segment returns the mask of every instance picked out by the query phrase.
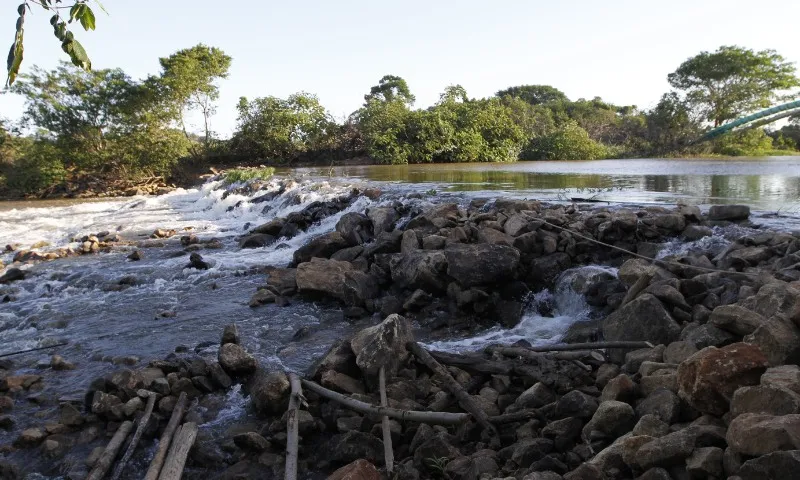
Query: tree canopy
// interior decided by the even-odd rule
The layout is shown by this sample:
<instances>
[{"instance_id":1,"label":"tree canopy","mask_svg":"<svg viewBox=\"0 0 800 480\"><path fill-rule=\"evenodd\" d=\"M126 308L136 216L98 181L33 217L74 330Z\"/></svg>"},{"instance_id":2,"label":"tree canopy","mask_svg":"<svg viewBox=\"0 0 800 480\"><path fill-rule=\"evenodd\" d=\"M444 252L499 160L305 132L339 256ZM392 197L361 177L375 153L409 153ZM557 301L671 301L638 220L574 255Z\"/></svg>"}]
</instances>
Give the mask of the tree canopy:
<instances>
[{"instance_id":1,"label":"tree canopy","mask_svg":"<svg viewBox=\"0 0 800 480\"><path fill-rule=\"evenodd\" d=\"M393 75L386 75L380 79L378 84L372 87L369 93L365 97L365 102L375 101L390 102L397 100L409 106L413 105L415 98L411 93L406 81L401 77Z\"/></svg>"},{"instance_id":2,"label":"tree canopy","mask_svg":"<svg viewBox=\"0 0 800 480\"><path fill-rule=\"evenodd\" d=\"M569 100L563 92L554 87L547 85L523 85L519 86L514 86L497 92L495 96L502 97L507 96L519 98L527 102L532 105L538 105L553 102L568 102Z\"/></svg>"}]
</instances>

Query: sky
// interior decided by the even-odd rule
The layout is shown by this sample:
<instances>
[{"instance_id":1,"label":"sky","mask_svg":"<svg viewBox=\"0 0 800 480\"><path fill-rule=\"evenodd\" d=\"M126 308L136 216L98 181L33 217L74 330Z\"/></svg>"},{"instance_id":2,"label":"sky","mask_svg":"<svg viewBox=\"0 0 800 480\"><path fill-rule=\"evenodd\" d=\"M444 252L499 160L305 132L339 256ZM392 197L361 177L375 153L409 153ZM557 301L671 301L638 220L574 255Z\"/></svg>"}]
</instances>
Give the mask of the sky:
<instances>
[{"instance_id":1,"label":"sky","mask_svg":"<svg viewBox=\"0 0 800 480\"><path fill-rule=\"evenodd\" d=\"M72 30L86 48L96 69L120 67L135 79L159 72L158 58L200 43L218 47L233 58L229 77L221 81L217 115L212 120L212 129L225 138L237 127L235 105L240 97L287 96L300 90L316 94L335 118L343 118L361 106L364 94L386 73L405 77L420 108L432 105L446 86L461 83L471 97L482 98L514 84L547 84L557 87L573 99L600 97L613 103L651 108L669 88L666 77L686 59L704 50L714 50L722 45L737 45L754 49L775 49L789 61L800 62L796 20L800 15L800 1L674 0L660 2L609 0L521 0L515 1L439 0L390 2L345 0L330 1L132 0L102 0L108 16L97 9L97 31ZM52 33L47 12L37 11L26 20L24 73L34 64L50 69L66 58ZM0 38L12 42L17 2L3 0L0 6ZM0 117L17 120L25 107L22 99L7 93L0 95Z\"/></svg>"}]
</instances>

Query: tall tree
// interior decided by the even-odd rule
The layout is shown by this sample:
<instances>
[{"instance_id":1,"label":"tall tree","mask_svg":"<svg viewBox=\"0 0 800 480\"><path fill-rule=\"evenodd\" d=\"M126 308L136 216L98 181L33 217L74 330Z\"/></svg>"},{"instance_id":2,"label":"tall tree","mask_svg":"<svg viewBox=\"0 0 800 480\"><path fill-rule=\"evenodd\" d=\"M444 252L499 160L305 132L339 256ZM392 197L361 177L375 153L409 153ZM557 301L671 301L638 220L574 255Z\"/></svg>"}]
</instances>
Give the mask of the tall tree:
<instances>
[{"instance_id":1,"label":"tall tree","mask_svg":"<svg viewBox=\"0 0 800 480\"><path fill-rule=\"evenodd\" d=\"M210 118L216 111L215 101L219 98L219 88L216 82L220 79L227 78L232 59L220 49L200 44L193 47L181 50L165 58L160 59L162 73L158 80L165 88L166 93L174 103L177 116L188 139L189 134L186 128L185 111L199 110L203 117L206 149L208 149L212 134L210 128Z\"/></svg>"},{"instance_id":2,"label":"tall tree","mask_svg":"<svg viewBox=\"0 0 800 480\"><path fill-rule=\"evenodd\" d=\"M553 102L568 102L569 100L565 94L556 88L548 85L523 85L519 86L514 86L497 92L495 96L500 97L509 96L519 98L527 102L532 105L536 105Z\"/></svg>"},{"instance_id":3,"label":"tall tree","mask_svg":"<svg viewBox=\"0 0 800 480\"><path fill-rule=\"evenodd\" d=\"M393 75L386 75L380 79L378 85L372 87L369 94L365 95L365 102L368 103L373 100L388 102L398 100L409 106L413 105L416 97L411 93L406 81L401 77Z\"/></svg>"},{"instance_id":4,"label":"tall tree","mask_svg":"<svg viewBox=\"0 0 800 480\"><path fill-rule=\"evenodd\" d=\"M746 113L770 106L772 102L782 99L781 92L800 86L800 79L796 76L794 65L786 60L774 50L755 51L736 46L723 46L714 52L703 52L683 62L676 71L668 75L668 80L671 86L686 93L686 98L703 118L713 123L715 127Z\"/></svg>"}]
</instances>

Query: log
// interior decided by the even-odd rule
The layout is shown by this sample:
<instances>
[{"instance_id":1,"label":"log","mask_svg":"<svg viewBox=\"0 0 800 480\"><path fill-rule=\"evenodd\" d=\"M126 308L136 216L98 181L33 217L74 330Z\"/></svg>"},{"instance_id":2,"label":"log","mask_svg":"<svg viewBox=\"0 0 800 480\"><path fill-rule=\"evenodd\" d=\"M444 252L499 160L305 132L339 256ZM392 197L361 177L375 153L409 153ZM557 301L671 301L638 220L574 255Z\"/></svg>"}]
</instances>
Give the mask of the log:
<instances>
[{"instance_id":1,"label":"log","mask_svg":"<svg viewBox=\"0 0 800 480\"><path fill-rule=\"evenodd\" d=\"M639 277L636 282L632 285L621 302L620 307L625 305L636 298L650 283L654 277L655 273L652 268L651 268Z\"/></svg>"},{"instance_id":2,"label":"log","mask_svg":"<svg viewBox=\"0 0 800 480\"><path fill-rule=\"evenodd\" d=\"M408 411L389 407L375 406L349 397L321 386L313 382L301 378L301 384L306 388L324 398L337 402L344 406L360 413L373 415L379 417L383 415L402 421L410 421L435 425L458 425L464 422L468 419L469 415L464 413L437 412L419 411Z\"/></svg>"},{"instance_id":3,"label":"log","mask_svg":"<svg viewBox=\"0 0 800 480\"><path fill-rule=\"evenodd\" d=\"M187 422L180 427L176 432L163 467L159 476L159 480L180 480L183 474L183 470L189 453L195 441L198 432L198 428L196 424L192 422Z\"/></svg>"},{"instance_id":4,"label":"log","mask_svg":"<svg viewBox=\"0 0 800 480\"><path fill-rule=\"evenodd\" d=\"M439 362L447 365L456 366L477 373L507 375L513 370L513 365L506 362L490 360L479 354L456 354L447 352L429 351L430 355Z\"/></svg>"},{"instance_id":5,"label":"log","mask_svg":"<svg viewBox=\"0 0 800 480\"><path fill-rule=\"evenodd\" d=\"M287 420L287 443L285 473L285 480L297 480L297 470L299 443L298 422L298 410L301 403L302 389L299 378L295 373L290 373L289 377L291 388L291 392L289 402Z\"/></svg>"},{"instance_id":6,"label":"log","mask_svg":"<svg viewBox=\"0 0 800 480\"><path fill-rule=\"evenodd\" d=\"M390 428L389 417L384 414L381 419L384 448L385 463L387 472L390 477L393 471L394 458ZM388 407L388 402L386 390L385 367L382 366L379 371L379 388L382 407Z\"/></svg>"},{"instance_id":7,"label":"log","mask_svg":"<svg viewBox=\"0 0 800 480\"><path fill-rule=\"evenodd\" d=\"M487 415L473 399L442 365L437 362L429 353L416 342L408 342L407 347L412 353L419 360L429 369L437 375L444 381L444 385L447 390L456 397L461 407L471 414L482 427L497 436L497 430L489 421Z\"/></svg>"},{"instance_id":8,"label":"log","mask_svg":"<svg viewBox=\"0 0 800 480\"><path fill-rule=\"evenodd\" d=\"M534 409L527 409L518 412L489 417L489 421L495 425L499 425L523 421L526 421L532 418L539 418L540 414Z\"/></svg>"},{"instance_id":9,"label":"log","mask_svg":"<svg viewBox=\"0 0 800 480\"><path fill-rule=\"evenodd\" d=\"M521 357L538 362L543 359L556 360L573 361L571 362L582 360L593 361L603 363L606 358L598 352L585 350L567 351L545 352L537 352L525 347L507 347L498 345L487 347L487 351L491 353L498 353L502 355L513 357Z\"/></svg>"},{"instance_id":10,"label":"log","mask_svg":"<svg viewBox=\"0 0 800 480\"><path fill-rule=\"evenodd\" d=\"M653 348L655 345L647 341L605 341L601 342L595 342L551 345L532 347L508 347L497 345L493 345L486 348L491 352L501 349L519 349L537 353L548 352L558 352L580 350L597 350L606 349Z\"/></svg>"},{"instance_id":11,"label":"log","mask_svg":"<svg viewBox=\"0 0 800 480\"><path fill-rule=\"evenodd\" d=\"M129 421L125 421L120 425L112 438L107 445L94 467L86 478L86 480L100 480L104 478L114 461L130 431L132 430L133 422Z\"/></svg>"},{"instance_id":12,"label":"log","mask_svg":"<svg viewBox=\"0 0 800 480\"><path fill-rule=\"evenodd\" d=\"M117 465L111 478L111 480L118 480L120 477L127 463L133 454L146 427L150 419L155 403L156 397L156 393L152 392L147 392L149 393L146 407L143 415L138 422L138 425L133 437L123 457Z\"/></svg>"},{"instance_id":13,"label":"log","mask_svg":"<svg viewBox=\"0 0 800 480\"><path fill-rule=\"evenodd\" d=\"M158 448L155 455L145 476L145 480L157 480L167 454L175 432L182 419L187 401L187 396L185 392L182 392L174 408L170 419L159 441Z\"/></svg>"}]
</instances>

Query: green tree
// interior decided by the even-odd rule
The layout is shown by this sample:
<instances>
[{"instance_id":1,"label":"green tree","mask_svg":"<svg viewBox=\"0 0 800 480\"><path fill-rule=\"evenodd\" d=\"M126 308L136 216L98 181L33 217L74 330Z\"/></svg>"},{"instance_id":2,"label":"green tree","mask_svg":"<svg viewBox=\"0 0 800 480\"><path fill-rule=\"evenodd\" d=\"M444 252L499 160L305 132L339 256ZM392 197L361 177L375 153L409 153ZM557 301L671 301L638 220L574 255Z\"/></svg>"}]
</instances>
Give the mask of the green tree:
<instances>
[{"instance_id":1,"label":"green tree","mask_svg":"<svg viewBox=\"0 0 800 480\"><path fill-rule=\"evenodd\" d=\"M603 158L607 155L606 149L602 144L591 139L588 133L575 122L570 122L555 132L536 140L531 150L532 159L539 160L591 160Z\"/></svg>"},{"instance_id":2,"label":"green tree","mask_svg":"<svg viewBox=\"0 0 800 480\"><path fill-rule=\"evenodd\" d=\"M27 13L32 12L34 6L52 12L50 23L63 51L70 57L71 62L87 71L91 70L91 62L84 48L69 29L67 25L77 21L86 31L95 29L96 17L89 4L89 0L77 0L71 4L62 4L62 0L24 0L16 9L17 16L14 41L10 49L7 62L7 74L6 87L11 86L17 78L24 55L24 25ZM70 18L66 19L60 13L68 10ZM93 1L103 10L102 4L98 1Z\"/></svg>"},{"instance_id":3,"label":"green tree","mask_svg":"<svg viewBox=\"0 0 800 480\"><path fill-rule=\"evenodd\" d=\"M703 52L683 62L676 71L668 75L668 81L672 87L685 92L687 100L699 113L703 118L713 123L715 127L749 112L768 107L771 103L782 98L779 92L791 89L800 85L800 79L795 75L795 66L773 50L755 51L736 46L723 46L714 52Z\"/></svg>"},{"instance_id":4,"label":"green tree","mask_svg":"<svg viewBox=\"0 0 800 480\"><path fill-rule=\"evenodd\" d=\"M402 164L409 163L410 149L405 139L407 123L412 113L404 102L400 100L385 101L373 98L369 98L363 108L357 111L354 115L362 135L365 149L368 155L379 163L392 164Z\"/></svg>"},{"instance_id":5,"label":"green tree","mask_svg":"<svg viewBox=\"0 0 800 480\"><path fill-rule=\"evenodd\" d=\"M386 75L379 80L378 85L372 87L369 93L365 97L365 105L372 101L391 102L397 100L409 106L413 105L415 101L415 96L411 93L406 81L401 77L393 75Z\"/></svg>"},{"instance_id":6,"label":"green tree","mask_svg":"<svg viewBox=\"0 0 800 480\"><path fill-rule=\"evenodd\" d=\"M657 152L664 152L683 147L700 134L700 126L693 117L691 109L680 97L676 92L670 92L663 95L657 105L646 114L646 136Z\"/></svg>"},{"instance_id":7,"label":"green tree","mask_svg":"<svg viewBox=\"0 0 800 480\"><path fill-rule=\"evenodd\" d=\"M501 98L507 96L519 98L532 105L537 105L555 102L569 102L568 97L562 92L556 88L548 85L522 85L520 86L514 86L497 92L496 96Z\"/></svg>"},{"instance_id":8,"label":"green tree","mask_svg":"<svg viewBox=\"0 0 800 480\"><path fill-rule=\"evenodd\" d=\"M176 115L185 134L189 138L185 120L185 111L198 111L202 114L204 125L204 142L207 152L212 138L210 126L210 118L216 111L215 101L219 98L218 80L227 78L232 59L221 50L217 48L200 44L193 47L181 50L169 56L159 59L162 70L159 78L150 80L164 88L163 96L171 100Z\"/></svg>"}]
</instances>

